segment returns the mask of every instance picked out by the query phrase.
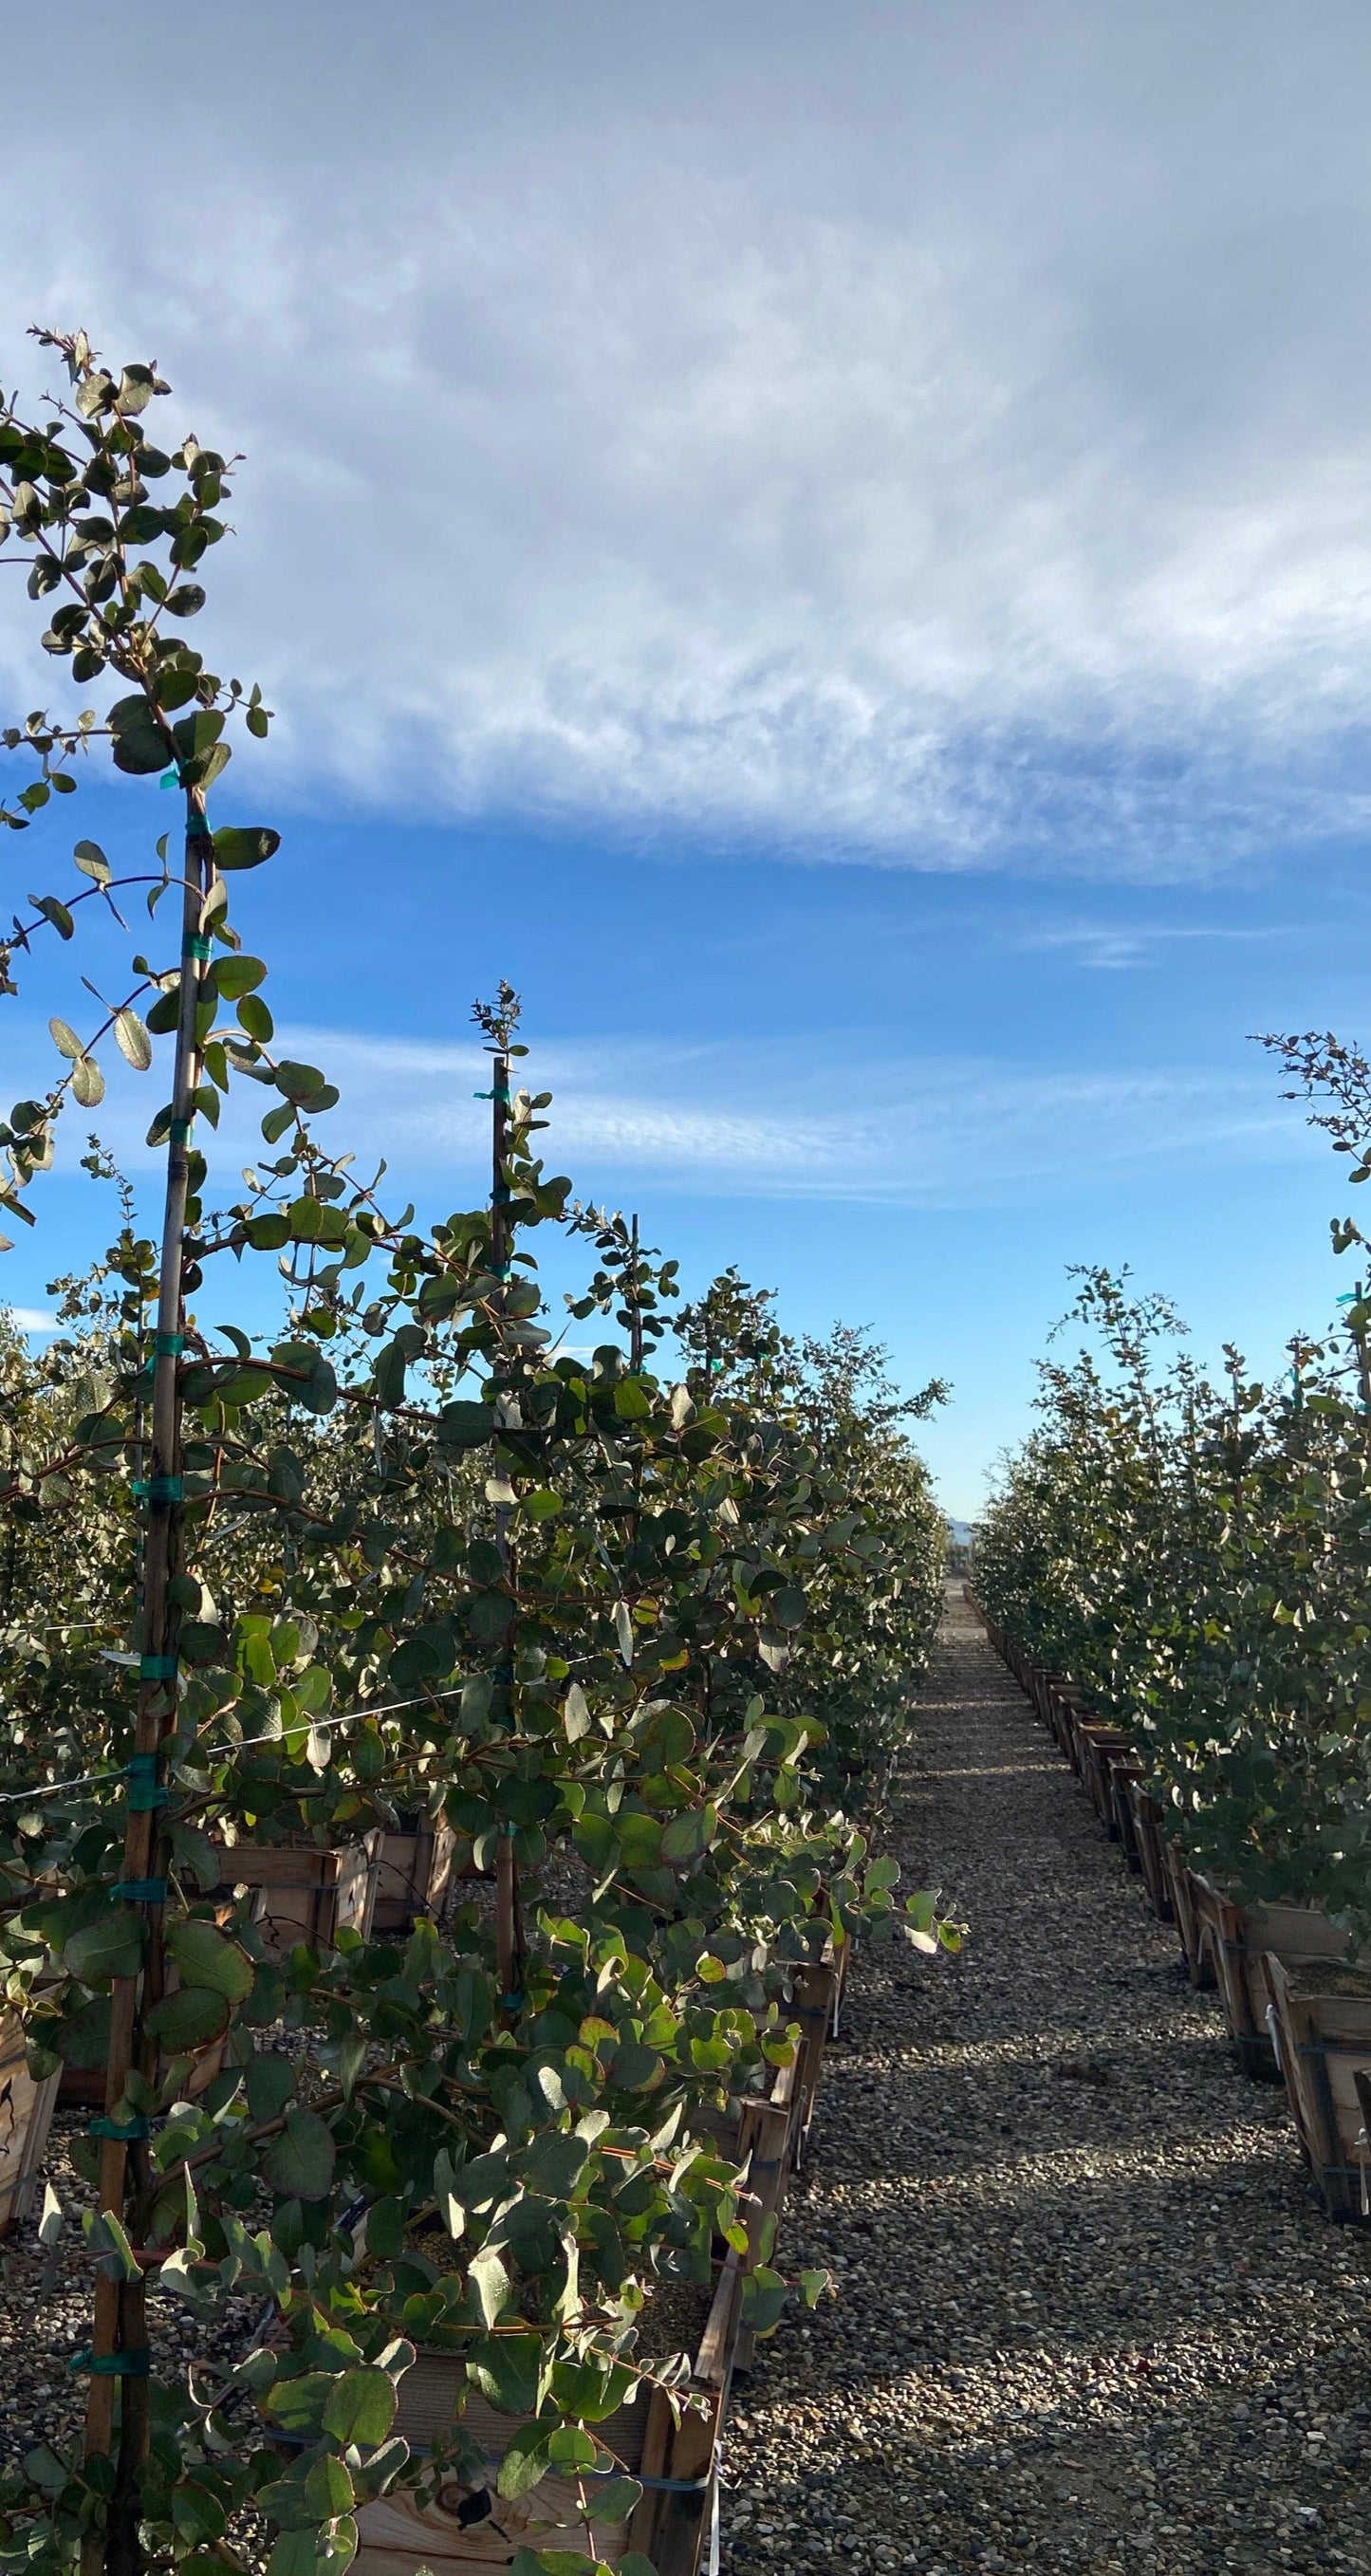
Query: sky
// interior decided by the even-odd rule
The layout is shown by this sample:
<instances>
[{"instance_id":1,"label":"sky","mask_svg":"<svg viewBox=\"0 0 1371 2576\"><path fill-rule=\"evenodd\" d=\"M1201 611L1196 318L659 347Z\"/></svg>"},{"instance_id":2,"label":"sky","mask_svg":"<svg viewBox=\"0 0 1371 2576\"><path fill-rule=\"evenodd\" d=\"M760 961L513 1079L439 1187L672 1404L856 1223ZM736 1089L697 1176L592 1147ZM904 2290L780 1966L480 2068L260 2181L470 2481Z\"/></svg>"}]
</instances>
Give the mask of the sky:
<instances>
[{"instance_id":1,"label":"sky","mask_svg":"<svg viewBox=\"0 0 1371 2576\"><path fill-rule=\"evenodd\" d=\"M201 440L245 455L197 640L216 666L262 682L278 724L224 782L223 813L280 827L281 858L242 888L243 929L270 959L277 1022L340 1082L339 1129L436 1215L480 1186L469 1003L505 973L523 992L532 1071L556 1095L549 1151L582 1195L633 1208L694 1289L726 1262L773 1286L794 1329L870 1324L905 1382L953 1381L924 1443L949 1511L973 1515L995 1455L1030 1422L1034 1358L1071 1296L1070 1265L1103 1260L1174 1296L1204 1357L1232 1337L1264 1367L1348 1285L1327 1246L1340 1177L1250 1034L1316 1026L1368 1037L1371 623L1370 15L1342 2L911 0L579 0L240 3L223 32L152 0L74 5L61 23L74 74L57 110L37 84L6 127L0 382L36 395L50 378L25 326L83 323L108 358L156 357ZM59 1168L0 1285L34 1327L104 1230L92 1184ZM73 970L67 956L36 966L0 1027L0 1088L35 1089ZM22 580L0 568L0 705L57 702ZM135 859L165 822L154 785L92 783L75 826ZM71 800L0 851L18 895L70 873ZM147 1098L129 1075L99 1121L144 1188ZM235 1280L220 1297L229 1320L258 1292ZM225 1134L226 1180L252 1146Z\"/></svg>"}]
</instances>

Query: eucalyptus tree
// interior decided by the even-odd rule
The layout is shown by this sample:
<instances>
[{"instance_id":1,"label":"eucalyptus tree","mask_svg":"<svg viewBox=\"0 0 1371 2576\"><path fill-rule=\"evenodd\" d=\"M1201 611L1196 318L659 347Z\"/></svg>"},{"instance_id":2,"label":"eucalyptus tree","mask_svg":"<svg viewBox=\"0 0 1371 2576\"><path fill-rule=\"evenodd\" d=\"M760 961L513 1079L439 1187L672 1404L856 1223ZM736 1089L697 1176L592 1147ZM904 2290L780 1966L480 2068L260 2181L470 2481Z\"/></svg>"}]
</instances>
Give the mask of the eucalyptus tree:
<instances>
[{"instance_id":1,"label":"eucalyptus tree","mask_svg":"<svg viewBox=\"0 0 1371 2576\"><path fill-rule=\"evenodd\" d=\"M936 1515L883 1425L861 1476L853 1423L826 1459L765 1308L733 1275L710 1293L699 1366L674 1385L653 1373L675 1275L615 1220L581 1214L536 1149L549 1096L520 1087L517 995L476 1007L491 1070L491 1186L484 1204L423 1226L317 1131L339 1096L322 1069L287 1058L229 904L236 876L275 855L274 827L210 817L233 751L270 729L261 688L212 673L187 638L237 459L148 437L144 418L169 390L153 366L106 369L81 333L39 335L68 378L36 420L0 405L0 495L50 654L110 703L8 728L27 782L0 812L15 832L61 813L92 758L175 791L182 818L149 865L119 872L93 839L14 922L0 962L7 991L40 938L66 950L95 906L131 943L126 974L83 1020L52 1018L58 1070L4 1122L4 1204L25 1224L65 1113L99 1106L111 1047L142 1073L171 1058L148 1140L164 1157L158 1226L142 1235L132 1206L85 1302L86 1383L9 1448L3 1498L13 1526L70 1515L125 1563L101 1615L132 1617L122 1665L69 1648L80 1709L9 1748L24 1815L6 1856L5 1983L41 2072L98 2045L108 2089L83 2155L97 2194L86 2230L96 2277L82 2458L38 2450L0 2498L0 2561L131 2576L149 2561L234 2565L238 2515L264 2519L271 2576L348 2566L359 2508L398 2478L422 2496L480 2462L459 2415L424 2460L393 2433L397 2388L422 2341L462 2352L470 2382L517 2422L500 2480L514 2494L553 2468L579 2483L588 2541L617 2467L596 2428L642 2377L641 2320L662 2282L708 2278L713 2242L740 2243L739 2176L710 2131L722 2108L794 2050L789 1978L835 1934L891 1926L893 1871L834 1802L821 1764L825 1692L842 1687L852 1729L864 1675L883 1689L927 1648ZM403 1950L351 1936L277 1957L224 1894L240 1839L333 1847L418 1806L452 1821L476 1878L444 1927L423 1921ZM544 1319L532 1234L571 1220L600 1258L580 1310L610 1312L629 1336L584 1359L559 1350ZM265 1350L236 1325L203 1328L190 1301L224 1259L270 1258L287 1277L287 1327ZM211 1206L209 1152L226 1097L245 1081L261 1087L263 1156L227 1206ZM158 2328L174 2300L200 2324L203 2355L188 2375ZM122 917L137 889L156 939L175 916L173 953L145 956ZM763 2267L747 2286L755 2321L773 2322L785 2285ZM245 2298L272 2318L250 2350L234 2337ZM547 1877L552 1859L579 1874L574 1912Z\"/></svg>"}]
</instances>

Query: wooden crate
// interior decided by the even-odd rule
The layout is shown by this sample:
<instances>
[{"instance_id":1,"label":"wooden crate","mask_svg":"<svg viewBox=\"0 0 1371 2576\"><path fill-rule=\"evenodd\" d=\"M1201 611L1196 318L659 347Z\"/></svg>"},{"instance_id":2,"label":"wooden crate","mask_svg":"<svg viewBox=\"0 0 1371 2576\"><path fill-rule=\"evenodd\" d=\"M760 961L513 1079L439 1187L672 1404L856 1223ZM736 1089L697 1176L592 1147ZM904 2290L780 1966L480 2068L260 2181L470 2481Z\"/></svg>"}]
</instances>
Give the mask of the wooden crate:
<instances>
[{"instance_id":1,"label":"wooden crate","mask_svg":"<svg viewBox=\"0 0 1371 2576\"><path fill-rule=\"evenodd\" d=\"M419 1917L438 1915L451 1880L456 1838L453 1828L441 1821L415 1819L407 1829L381 1833L377 1858L377 1882L370 1930L376 1934L409 1934Z\"/></svg>"},{"instance_id":2,"label":"wooden crate","mask_svg":"<svg viewBox=\"0 0 1371 2576\"><path fill-rule=\"evenodd\" d=\"M522 2420L497 2414L469 2387L462 2355L422 2350L401 2383L395 2429L417 2452L432 2446L460 2411L465 2427L486 2450L490 2471L485 2487L444 2486L435 2504L421 2512L401 2493L361 2508L353 2576L414 2576L425 2566L436 2576L462 2576L462 2571L508 2567L520 2547L586 2549L574 2483L550 2477L511 2504L495 2494L499 2460ZM595 2548L607 2559L635 2549L648 2557L658 2576L696 2576L717 2500L719 2432L737 2343L743 2265L732 2252L721 2269L688 2387L701 2409L675 2421L670 2401L656 2389L619 2410L596 2429L606 2446L643 2485L644 2493L626 2524L595 2527Z\"/></svg>"},{"instance_id":3,"label":"wooden crate","mask_svg":"<svg viewBox=\"0 0 1371 2576\"><path fill-rule=\"evenodd\" d=\"M364 1940L370 1936L379 1874L380 1831L375 1829L358 1842L337 1851L287 1845L261 1845L243 1842L220 1847L224 1887L246 1885L264 1890L264 1905L257 1923L270 1952L278 1956L302 1941L316 1948L334 1947L339 1929L353 1927Z\"/></svg>"},{"instance_id":4,"label":"wooden crate","mask_svg":"<svg viewBox=\"0 0 1371 2576\"><path fill-rule=\"evenodd\" d=\"M61 2078L61 2072L36 2080L27 2067L23 2026L16 2013L0 2009L0 2236L7 2236L32 2213L36 2201L42 2165Z\"/></svg>"},{"instance_id":5,"label":"wooden crate","mask_svg":"<svg viewBox=\"0 0 1371 2576\"><path fill-rule=\"evenodd\" d=\"M1162 1828L1164 1811L1140 1774L1127 1782L1127 1791L1140 1867L1153 1909L1161 1923L1174 1921L1166 1864Z\"/></svg>"},{"instance_id":6,"label":"wooden crate","mask_svg":"<svg viewBox=\"0 0 1371 2576\"><path fill-rule=\"evenodd\" d=\"M605 2443L644 2486L642 2498L626 2525L594 2527L596 2548L604 2558L633 2549L647 2557L658 2576L696 2576L711 2530L717 2527L719 2440L733 2369L750 2366L755 2338L742 2324L743 2281L754 2263L767 2257L795 2162L842 1989L850 1943L839 1956L797 1971L797 1997L786 2018L801 2019L804 2037L792 2065L778 2070L767 2092L742 2101L735 2129L719 2142L743 2169L741 2208L749 2240L745 2257L730 2249L721 2268L688 2386L700 2409L676 2421L669 2399L655 2390L611 2416L599 2430ZM551 2478L508 2506L494 2492L499 2460L519 2421L498 2415L468 2387L462 2355L423 2351L401 2383L395 2430L419 2450L432 2446L461 2405L463 2423L487 2451L491 2475L484 2491L449 2485L422 2514L401 2494L361 2508L353 2576L414 2576L425 2566L436 2576L462 2576L465 2570L509 2566L519 2547L586 2549L574 2484Z\"/></svg>"},{"instance_id":7,"label":"wooden crate","mask_svg":"<svg viewBox=\"0 0 1371 2576\"><path fill-rule=\"evenodd\" d=\"M1050 1677L1048 1687L1049 1723L1060 1750L1078 1774L1083 1766L1078 1733L1078 1721L1082 1714L1072 1685L1061 1677Z\"/></svg>"},{"instance_id":8,"label":"wooden crate","mask_svg":"<svg viewBox=\"0 0 1371 2576\"><path fill-rule=\"evenodd\" d=\"M1107 1762L1114 1838L1118 1840L1130 1870L1141 1873L1142 1865L1130 1793L1133 1784L1143 1782L1143 1768L1131 1751L1110 1755Z\"/></svg>"},{"instance_id":9,"label":"wooden crate","mask_svg":"<svg viewBox=\"0 0 1371 2576\"><path fill-rule=\"evenodd\" d=\"M1194 1873L1172 1842L1163 1834L1162 1841L1168 1896L1191 1984L1200 1989L1214 1988L1218 1981L1212 1926L1203 1921L1197 1905L1197 1883Z\"/></svg>"},{"instance_id":10,"label":"wooden crate","mask_svg":"<svg viewBox=\"0 0 1371 2576\"><path fill-rule=\"evenodd\" d=\"M1270 1952L1264 1966L1272 1997L1270 2026L1299 2139L1329 2216L1365 2223L1371 2216L1371 2178L1362 2146L1363 2123L1356 2078L1371 2073L1371 1976L1359 1970L1316 1965L1292 1967Z\"/></svg>"},{"instance_id":11,"label":"wooden crate","mask_svg":"<svg viewBox=\"0 0 1371 2576\"><path fill-rule=\"evenodd\" d=\"M1274 1955L1293 1973L1316 1962L1358 1967L1371 1965L1365 1957L1352 1957L1349 1937L1335 1926L1321 1908L1274 1904L1243 1904L1218 1883L1201 1874L1194 1874L1197 1913L1211 1940L1221 2000L1229 2032L1244 2069L1255 2077L1276 2081L1280 2077L1268 2016L1273 1997L1266 1961Z\"/></svg>"},{"instance_id":12,"label":"wooden crate","mask_svg":"<svg viewBox=\"0 0 1371 2576\"><path fill-rule=\"evenodd\" d=\"M1113 1839L1118 1837L1114 1821L1112 1786L1108 1767L1111 1756L1130 1754L1130 1739L1125 1731L1102 1721L1077 1717L1075 1730L1082 1782L1102 1824Z\"/></svg>"}]
</instances>

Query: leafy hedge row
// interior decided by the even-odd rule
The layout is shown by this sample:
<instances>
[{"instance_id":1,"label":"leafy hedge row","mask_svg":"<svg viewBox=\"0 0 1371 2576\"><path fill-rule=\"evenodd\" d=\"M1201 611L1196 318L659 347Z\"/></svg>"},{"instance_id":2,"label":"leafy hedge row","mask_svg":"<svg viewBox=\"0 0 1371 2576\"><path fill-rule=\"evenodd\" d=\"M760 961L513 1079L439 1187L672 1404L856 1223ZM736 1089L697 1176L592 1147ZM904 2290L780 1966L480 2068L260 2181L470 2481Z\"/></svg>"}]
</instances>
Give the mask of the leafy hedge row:
<instances>
[{"instance_id":1,"label":"leafy hedge row","mask_svg":"<svg viewBox=\"0 0 1371 2576\"><path fill-rule=\"evenodd\" d=\"M155 1242L125 1191L118 1239L89 1276L65 1282L67 1331L41 1365L5 1344L0 1622L9 1726L0 1761L0 1954L37 2070L99 2058L110 2070L105 2110L83 2155L95 2187L93 2375L83 2457L37 2452L0 2493L0 2566L231 2565L245 2511L264 2519L271 2576L348 2566L359 2506L398 2479L425 2492L479 2464L462 2424L423 2462L392 2434L397 2386L420 2343L464 2354L470 2385L521 2418L501 2482L515 2493L551 2469L583 2482L615 2470L594 2429L660 2361L645 2327L664 2284L708 2281L720 2247L746 2242L721 2119L796 2048L789 1980L830 1941L892 1929L895 1865L872 1855L866 1829L936 1617L946 1536L906 1430L909 1415L859 1334L796 1347L733 1272L678 1318L678 1360L664 1364L675 1275L619 1217L577 1207L537 1150L550 1096L520 1088L517 997L476 1007L491 1073L492 1187L488 1203L425 1225L319 1137L334 1086L276 1049L265 961L245 953L228 905L235 874L272 856L275 832L205 819L235 723L267 733L262 693L215 677L185 640L231 467L193 440L154 449L142 415L166 388L149 368L105 371L81 334L55 342L70 385L37 426L0 408L0 489L37 598L60 600L43 641L82 685L109 670L127 689L102 719L33 717L4 737L37 771L4 818L20 830L69 791L97 742L132 776L166 769L186 808L185 850L120 875L93 841L76 844L77 884L34 897L4 956L4 983L37 936L74 937L84 904L127 905L130 881L181 916L179 954L133 961L129 986L88 1035L53 1019L59 1076L10 1112L5 1200L21 1218L65 1107L98 1103L110 1044L141 1071L173 1040L170 1094L148 1132L166 1147L166 1206ZM269 1955L244 1903L224 1914L237 1840L334 1848L418 1814L457 1830L460 1902L410 1937ZM198 1322L190 1301L223 1256L280 1261L289 1311L273 1344ZM605 1334L593 1355L552 1337L531 1242L548 1225L585 1243L594 1266L572 1315ZM263 1087L265 1159L217 1212L202 1138L243 1081ZM203 2367L177 2369L161 2329L172 2301L200 2321ZM774 2324L787 2285L766 2265L748 2283L751 2322ZM925 1949L956 1936L915 1896L904 1927ZM237 2325L246 2298L271 2321L246 2350Z\"/></svg>"},{"instance_id":2,"label":"leafy hedge row","mask_svg":"<svg viewBox=\"0 0 1371 2576\"><path fill-rule=\"evenodd\" d=\"M1088 1337L1076 1360L1043 1366L1038 1429L1009 1464L975 1541L975 1585L988 1614L1039 1662L1074 1681L1096 1711L1131 1732L1183 1851L1249 1898L1318 1904L1365 1935L1371 1925L1371 1293L1362 1277L1341 1301L1342 1325L1321 1341L1294 1338L1280 1379L1263 1384L1231 1347L1223 1377L1212 1381L1185 1352L1171 1310L1099 1270L1085 1276L1075 1312ZM1359 1181L1371 1170L1371 1074L1362 1058L1329 1037L1271 1041ZM1365 1249L1356 1223L1341 1219L1332 1228L1336 1251Z\"/></svg>"}]
</instances>

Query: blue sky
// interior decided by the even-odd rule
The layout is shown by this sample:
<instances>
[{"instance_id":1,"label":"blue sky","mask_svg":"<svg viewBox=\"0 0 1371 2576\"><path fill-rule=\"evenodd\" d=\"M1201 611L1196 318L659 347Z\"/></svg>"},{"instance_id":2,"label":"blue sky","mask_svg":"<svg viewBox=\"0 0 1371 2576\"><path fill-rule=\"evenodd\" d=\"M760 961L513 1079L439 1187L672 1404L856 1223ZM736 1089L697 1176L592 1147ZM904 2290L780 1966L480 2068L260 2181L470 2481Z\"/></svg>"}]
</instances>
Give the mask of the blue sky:
<instances>
[{"instance_id":1,"label":"blue sky","mask_svg":"<svg viewBox=\"0 0 1371 2576\"><path fill-rule=\"evenodd\" d=\"M974 1511L987 1461L1025 1426L1032 1368L1077 1260L1124 1262L1178 1299L1204 1352L1231 1334L1265 1362L1345 1284L1326 1250L1339 1173L1246 1034L1316 1024L1367 1033L1371 437L1365 309L1371 22L1358 7L904 6L409 5L381 30L355 5L239 10L232 56L178 119L181 13L72 11L86 82L135 123L134 222L112 225L79 135L22 129L3 187L11 248L0 290L0 378L38 385L27 321L84 321L109 355L156 355L202 439L248 450L202 636L281 711L272 744L232 770L226 809L282 825L282 857L242 895L278 1015L341 1080L340 1125L435 1210L468 1194L479 1166L467 1006L504 971L523 989L536 1070L557 1092L554 1156L584 1193L636 1208L694 1285L729 1260L778 1288L790 1323L871 1322L909 1382L945 1374L956 1398L926 1439L949 1509ZM35 1313L95 1218L90 1185L54 1176L42 1236L6 1257L14 1304ZM22 712L53 685L18 583L0 578L0 695ZM62 987L42 970L0 1033L0 1083L30 1089ZM80 826L132 855L163 823L154 790L83 795ZM68 847L50 819L3 853L16 887L59 882ZM101 1123L132 1156L146 1108L130 1077Z\"/></svg>"}]
</instances>

